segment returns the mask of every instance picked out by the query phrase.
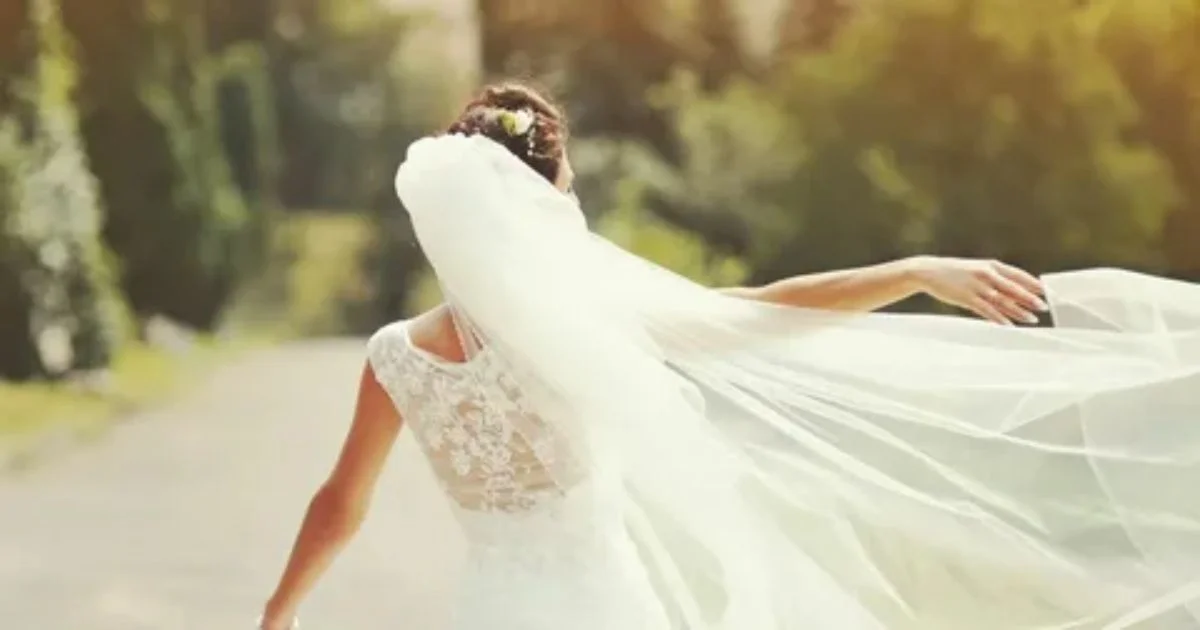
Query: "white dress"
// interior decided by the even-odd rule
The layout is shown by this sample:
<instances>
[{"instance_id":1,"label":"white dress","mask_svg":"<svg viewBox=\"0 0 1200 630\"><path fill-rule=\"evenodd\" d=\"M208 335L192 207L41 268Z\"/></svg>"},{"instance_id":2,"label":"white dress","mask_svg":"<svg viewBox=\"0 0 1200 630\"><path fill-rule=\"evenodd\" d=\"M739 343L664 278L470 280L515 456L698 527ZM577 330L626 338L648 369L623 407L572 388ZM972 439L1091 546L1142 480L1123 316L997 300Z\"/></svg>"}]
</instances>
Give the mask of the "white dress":
<instances>
[{"instance_id":1,"label":"white dress","mask_svg":"<svg viewBox=\"0 0 1200 630\"><path fill-rule=\"evenodd\" d=\"M945 317L847 314L786 308L733 298L683 279L590 233L578 205L502 146L486 138L449 135L415 142L396 176L397 191L423 250L468 340L485 336L490 348L461 367L443 363L412 348L402 324L385 328L369 348L380 379L417 435L473 547L458 609L460 630L873 630L1194 629L1200 625L1200 505L1192 492L1200 476L1200 286L1103 268L1044 278L1055 328L1026 330Z\"/></svg>"},{"instance_id":2,"label":"white dress","mask_svg":"<svg viewBox=\"0 0 1200 630\"><path fill-rule=\"evenodd\" d=\"M368 355L378 380L394 402L428 460L468 539L468 560L454 614L456 630L664 630L671 627L638 560L638 552L629 537L618 506L605 504L589 487L589 481L581 471L577 483L565 491L550 481L549 466L560 470L573 466L561 435L530 416L514 383L485 351L465 363L450 363L413 345L405 321L381 328L368 342Z\"/></svg>"}]
</instances>

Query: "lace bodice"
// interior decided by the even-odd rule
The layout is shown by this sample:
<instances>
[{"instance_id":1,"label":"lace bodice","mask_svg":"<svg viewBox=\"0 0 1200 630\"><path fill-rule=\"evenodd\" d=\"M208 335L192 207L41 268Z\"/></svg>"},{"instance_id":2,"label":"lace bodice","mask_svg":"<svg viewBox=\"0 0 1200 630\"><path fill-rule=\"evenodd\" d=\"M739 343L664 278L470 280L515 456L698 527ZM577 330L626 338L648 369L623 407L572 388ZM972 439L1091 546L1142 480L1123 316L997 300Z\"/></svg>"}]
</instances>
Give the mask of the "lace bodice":
<instances>
[{"instance_id":1,"label":"lace bodice","mask_svg":"<svg viewBox=\"0 0 1200 630\"><path fill-rule=\"evenodd\" d=\"M368 341L368 355L377 379L394 402L430 462L442 488L458 507L474 512L519 512L529 510L563 493L562 472L572 468L563 438L533 414L514 381L486 349L466 363L451 363L413 345L406 322L398 322L382 328Z\"/></svg>"},{"instance_id":2,"label":"lace bodice","mask_svg":"<svg viewBox=\"0 0 1200 630\"><path fill-rule=\"evenodd\" d=\"M444 492L452 500L471 550L462 578L454 626L458 630L545 630L569 627L585 630L663 630L670 627L647 579L639 568L637 552L625 533L620 506L607 501L594 487L552 423L536 416L511 375L487 348L466 363L450 363L413 345L406 321L382 328L368 341L368 355L377 379L392 399L426 455Z\"/></svg>"}]
</instances>

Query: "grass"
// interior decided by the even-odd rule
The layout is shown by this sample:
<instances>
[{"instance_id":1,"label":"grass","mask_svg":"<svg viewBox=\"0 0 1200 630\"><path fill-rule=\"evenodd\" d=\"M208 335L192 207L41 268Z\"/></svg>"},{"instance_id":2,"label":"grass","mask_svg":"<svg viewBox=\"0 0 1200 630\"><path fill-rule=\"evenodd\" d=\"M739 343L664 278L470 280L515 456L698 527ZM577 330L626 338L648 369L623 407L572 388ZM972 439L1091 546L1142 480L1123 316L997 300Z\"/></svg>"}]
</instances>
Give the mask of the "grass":
<instances>
[{"instance_id":1,"label":"grass","mask_svg":"<svg viewBox=\"0 0 1200 630\"><path fill-rule=\"evenodd\" d=\"M231 304L231 316L236 332L234 341L199 338L182 353L135 343L122 347L102 387L89 387L79 382L0 383L0 468L13 461L21 467L45 441L64 437L83 438L100 433L118 419L140 409L165 402L217 362L238 351L295 337L341 333L345 305L365 300L370 288L362 270L363 253L373 240L373 224L365 213L308 211L289 213L277 228L271 253L271 267L258 283L251 284L241 304Z\"/></svg>"},{"instance_id":2,"label":"grass","mask_svg":"<svg viewBox=\"0 0 1200 630\"><path fill-rule=\"evenodd\" d=\"M114 362L104 387L89 388L78 382L48 383L44 382L14 383L0 381L0 455L6 451L20 453L36 446L39 438L82 437L103 430L115 419L138 409L164 401L176 393L198 373L212 366L216 360L241 347L243 343L221 344L202 339L184 354L174 354L142 344L131 344L122 350Z\"/></svg>"}]
</instances>

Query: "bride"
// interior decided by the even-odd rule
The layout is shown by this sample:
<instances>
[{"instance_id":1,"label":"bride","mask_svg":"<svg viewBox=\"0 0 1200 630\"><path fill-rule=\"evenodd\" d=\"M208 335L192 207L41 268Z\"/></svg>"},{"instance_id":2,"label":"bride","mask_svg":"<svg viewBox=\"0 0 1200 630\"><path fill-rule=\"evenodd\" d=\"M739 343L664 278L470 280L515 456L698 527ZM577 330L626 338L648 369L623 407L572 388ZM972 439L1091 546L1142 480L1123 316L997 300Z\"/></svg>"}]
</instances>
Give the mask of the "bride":
<instances>
[{"instance_id":1,"label":"bride","mask_svg":"<svg viewBox=\"0 0 1200 630\"><path fill-rule=\"evenodd\" d=\"M921 257L860 269L786 279L764 287L707 290L621 250L587 230L572 191L565 119L544 98L521 86L497 86L471 103L446 135L415 142L397 175L396 187L446 296L443 307L381 329L368 343L357 410L340 460L311 503L287 567L259 622L264 630L293 628L298 605L364 518L373 486L402 423L411 427L467 537L470 551L455 610L457 630L540 630L1179 629L1200 627L1200 505L1191 492L1200 482L1200 286L1115 270L1089 270L1037 278L998 262ZM1004 325L937 316L864 314L920 291ZM1044 310L1055 328L1019 328Z\"/></svg>"}]
</instances>

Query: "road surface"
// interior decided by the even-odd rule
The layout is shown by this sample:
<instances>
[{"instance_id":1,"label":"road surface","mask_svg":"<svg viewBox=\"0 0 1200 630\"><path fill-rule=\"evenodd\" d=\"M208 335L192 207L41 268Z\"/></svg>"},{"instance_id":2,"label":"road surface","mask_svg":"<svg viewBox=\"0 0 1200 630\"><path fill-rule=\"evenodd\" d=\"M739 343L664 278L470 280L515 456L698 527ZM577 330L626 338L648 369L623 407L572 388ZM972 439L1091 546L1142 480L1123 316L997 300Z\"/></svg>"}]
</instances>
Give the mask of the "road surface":
<instances>
[{"instance_id":1,"label":"road surface","mask_svg":"<svg viewBox=\"0 0 1200 630\"><path fill-rule=\"evenodd\" d=\"M69 451L22 473L0 477L0 629L15 630L249 630L281 568L308 499L333 462L349 420L362 357L362 341L333 340L302 343L249 355L208 376L177 403L130 418L97 442ZM378 490L368 522L301 611L304 630L438 630L445 627L450 588L464 555L460 536L411 440L402 437Z\"/></svg>"}]
</instances>

